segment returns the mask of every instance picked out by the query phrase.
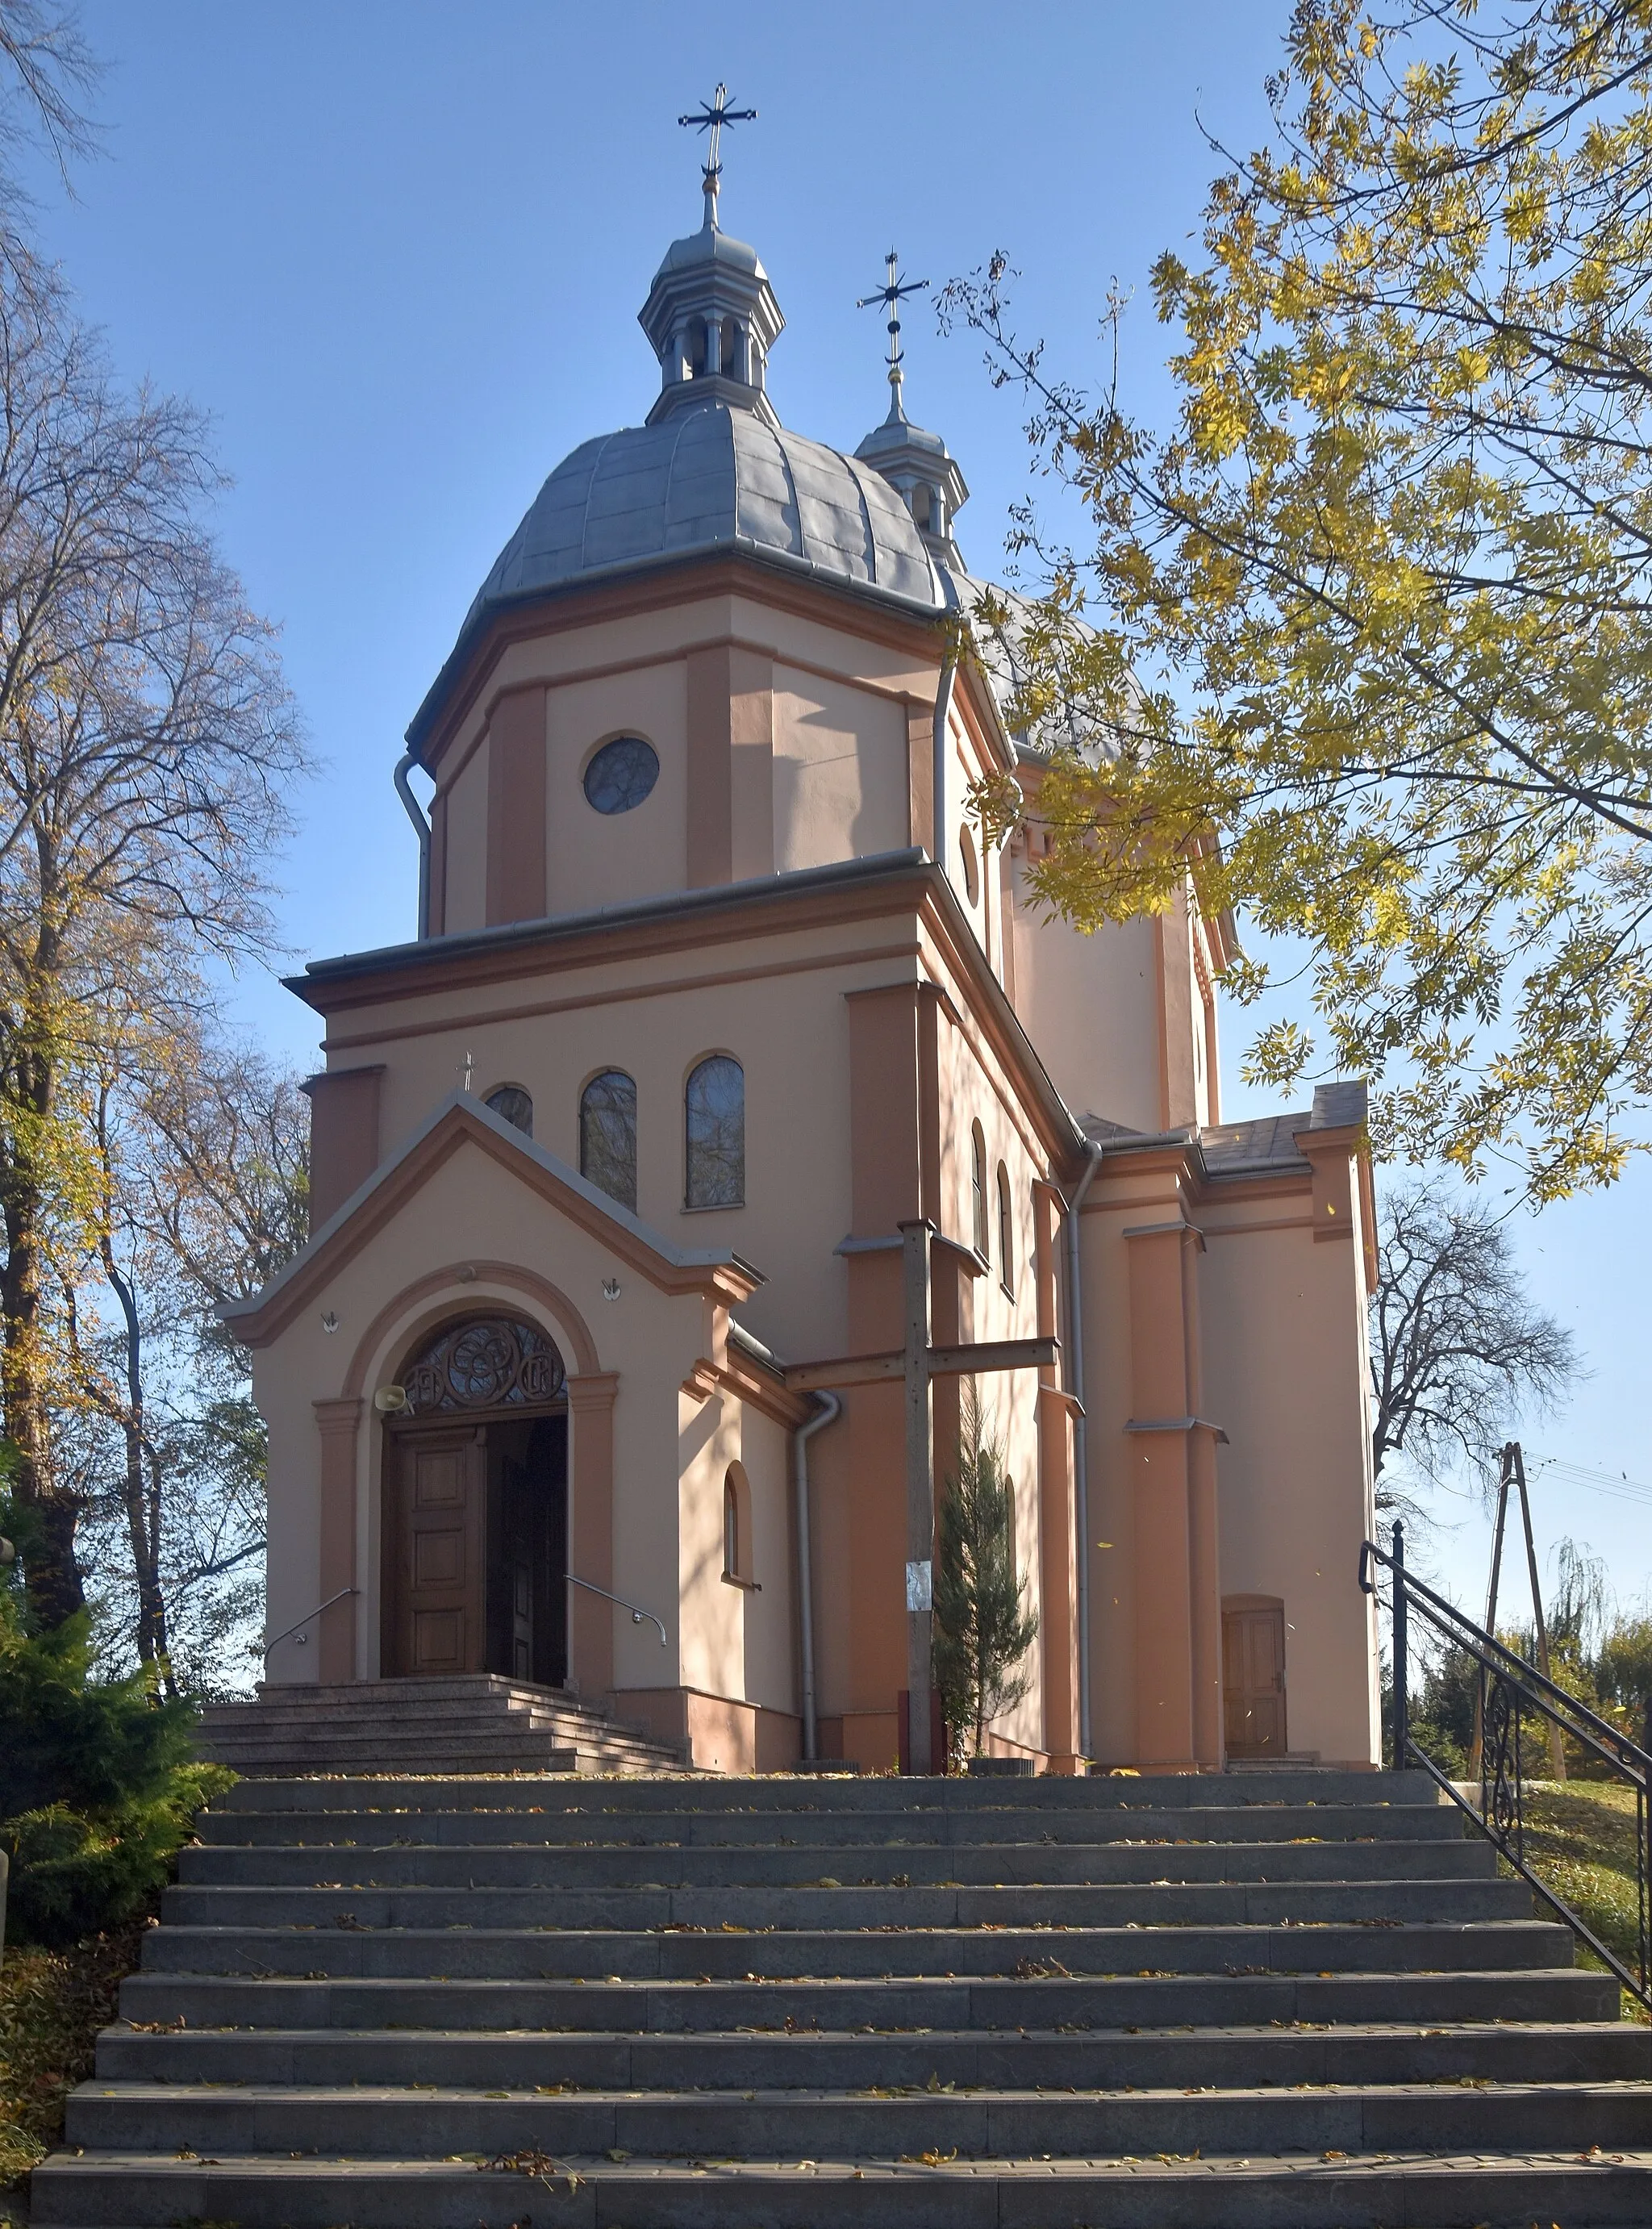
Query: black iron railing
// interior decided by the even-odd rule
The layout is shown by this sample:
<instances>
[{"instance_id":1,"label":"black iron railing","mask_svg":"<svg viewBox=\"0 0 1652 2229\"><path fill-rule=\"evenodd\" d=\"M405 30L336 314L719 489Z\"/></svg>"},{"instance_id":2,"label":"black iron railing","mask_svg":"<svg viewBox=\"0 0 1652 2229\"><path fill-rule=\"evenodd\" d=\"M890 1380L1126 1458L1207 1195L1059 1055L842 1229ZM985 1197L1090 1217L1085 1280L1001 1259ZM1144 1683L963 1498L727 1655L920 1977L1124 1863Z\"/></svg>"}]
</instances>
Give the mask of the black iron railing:
<instances>
[{"instance_id":1,"label":"black iron railing","mask_svg":"<svg viewBox=\"0 0 1652 2229\"><path fill-rule=\"evenodd\" d=\"M1366 1593L1382 1594L1375 1567L1386 1570L1392 1623L1392 1751L1395 1768L1414 1763L1427 1772L1476 1825L1551 1909L1642 2003L1652 2010L1652 1914L1649 1911L1648 1786L1652 1786L1652 1756L1467 1617L1405 1568L1403 1526L1394 1525L1392 1552L1368 1540L1362 1545L1360 1580ZM1550 1776L1554 1731L1610 1778L1633 1791L1637 1915L1636 1962L1632 1969L1533 1868L1527 1848L1527 1808L1531 1781ZM1472 1660L1478 1678L1479 1802L1477 1807L1412 1736L1409 1691L1413 1620L1434 1638ZM1540 1733L1522 1727L1525 1719L1538 1720Z\"/></svg>"}]
</instances>

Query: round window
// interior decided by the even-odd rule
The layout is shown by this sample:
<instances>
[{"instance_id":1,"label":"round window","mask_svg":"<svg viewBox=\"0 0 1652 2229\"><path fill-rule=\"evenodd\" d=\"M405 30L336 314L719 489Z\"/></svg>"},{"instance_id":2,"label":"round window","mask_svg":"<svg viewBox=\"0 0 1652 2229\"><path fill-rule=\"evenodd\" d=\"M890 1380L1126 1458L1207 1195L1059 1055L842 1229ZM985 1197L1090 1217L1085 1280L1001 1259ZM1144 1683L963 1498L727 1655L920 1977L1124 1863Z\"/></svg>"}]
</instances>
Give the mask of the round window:
<instances>
[{"instance_id":1,"label":"round window","mask_svg":"<svg viewBox=\"0 0 1652 2229\"><path fill-rule=\"evenodd\" d=\"M582 784L588 801L597 812L610 815L628 812L644 802L656 785L659 768L658 755L648 742L636 736L620 736L605 744L595 753L586 768Z\"/></svg>"}]
</instances>

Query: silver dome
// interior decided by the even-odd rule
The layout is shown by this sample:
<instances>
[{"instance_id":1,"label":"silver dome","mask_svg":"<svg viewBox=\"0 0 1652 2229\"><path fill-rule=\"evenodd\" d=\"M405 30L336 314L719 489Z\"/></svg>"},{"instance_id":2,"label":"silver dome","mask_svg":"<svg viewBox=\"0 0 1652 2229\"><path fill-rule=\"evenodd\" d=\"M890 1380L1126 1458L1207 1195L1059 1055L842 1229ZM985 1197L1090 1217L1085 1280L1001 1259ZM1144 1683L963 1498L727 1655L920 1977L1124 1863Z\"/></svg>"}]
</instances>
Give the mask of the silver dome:
<instances>
[{"instance_id":1,"label":"silver dome","mask_svg":"<svg viewBox=\"0 0 1652 2229\"><path fill-rule=\"evenodd\" d=\"M582 444L552 472L485 580L466 620L465 635L497 607L547 589L693 555L742 549L818 576L860 587L929 613L942 609L943 598L921 535L897 491L869 466L766 422L757 413L709 398L650 426L625 429Z\"/></svg>"}]
</instances>

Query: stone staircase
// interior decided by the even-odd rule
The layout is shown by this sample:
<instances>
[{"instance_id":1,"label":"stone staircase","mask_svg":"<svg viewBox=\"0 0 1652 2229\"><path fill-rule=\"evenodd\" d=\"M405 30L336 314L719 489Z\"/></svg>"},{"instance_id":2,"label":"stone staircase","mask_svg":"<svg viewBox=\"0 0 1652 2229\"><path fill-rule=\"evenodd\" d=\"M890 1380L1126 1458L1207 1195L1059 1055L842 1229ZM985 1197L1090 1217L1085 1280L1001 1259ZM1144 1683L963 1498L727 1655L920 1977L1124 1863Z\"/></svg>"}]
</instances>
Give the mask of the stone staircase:
<instances>
[{"instance_id":1,"label":"stone staircase","mask_svg":"<svg viewBox=\"0 0 1652 2229\"><path fill-rule=\"evenodd\" d=\"M1423 1776L1302 1772L1204 1778L1006 1781L568 1779L244 1782L205 1816L88 2081L68 2101L67 2146L34 2176L33 2222L74 2229L1034 2229L1631 2223L1652 2222L1652 2031L1618 2020L1616 1983L1573 1968L1570 1936L1543 1920Z\"/></svg>"},{"instance_id":2,"label":"stone staircase","mask_svg":"<svg viewBox=\"0 0 1652 2229\"><path fill-rule=\"evenodd\" d=\"M390 1679L346 1685L267 1685L253 1702L211 1705L204 1712L198 1743L203 1755L253 1777L402 1772L420 1774L667 1771L687 1765L676 1749L562 1691L484 1673L445 1678Z\"/></svg>"}]
</instances>

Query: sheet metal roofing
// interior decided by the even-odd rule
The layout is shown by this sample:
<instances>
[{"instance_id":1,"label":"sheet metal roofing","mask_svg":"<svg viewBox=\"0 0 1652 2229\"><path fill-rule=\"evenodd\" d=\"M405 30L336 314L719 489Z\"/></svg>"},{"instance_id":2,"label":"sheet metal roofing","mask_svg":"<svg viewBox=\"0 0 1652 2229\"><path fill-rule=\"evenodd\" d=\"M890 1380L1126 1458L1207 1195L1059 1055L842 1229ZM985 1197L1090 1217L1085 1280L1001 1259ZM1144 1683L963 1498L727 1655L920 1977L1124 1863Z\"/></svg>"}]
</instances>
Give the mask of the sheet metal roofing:
<instances>
[{"instance_id":1,"label":"sheet metal roofing","mask_svg":"<svg viewBox=\"0 0 1652 2229\"><path fill-rule=\"evenodd\" d=\"M897 493L876 471L858 460L765 422L756 413L711 400L647 427L628 428L585 442L553 471L483 584L466 620L466 635L495 608L556 586L697 554L745 549L825 578L866 588L929 613L942 608L943 597L918 530Z\"/></svg>"}]
</instances>

